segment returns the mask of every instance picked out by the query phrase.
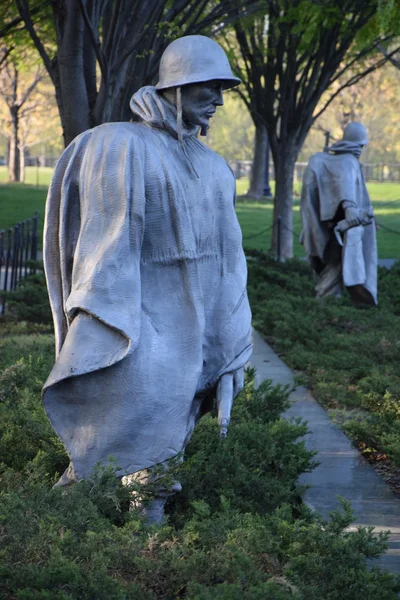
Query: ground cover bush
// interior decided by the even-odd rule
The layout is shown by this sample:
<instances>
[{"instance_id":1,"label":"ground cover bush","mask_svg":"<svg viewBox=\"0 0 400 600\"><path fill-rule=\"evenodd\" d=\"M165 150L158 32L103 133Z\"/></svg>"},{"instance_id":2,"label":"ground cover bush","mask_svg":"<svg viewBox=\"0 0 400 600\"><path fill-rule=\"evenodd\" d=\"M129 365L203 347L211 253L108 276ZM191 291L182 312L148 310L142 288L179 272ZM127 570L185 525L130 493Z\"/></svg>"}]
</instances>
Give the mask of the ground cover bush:
<instances>
[{"instance_id":1,"label":"ground cover bush","mask_svg":"<svg viewBox=\"0 0 400 600\"><path fill-rule=\"evenodd\" d=\"M19 280L16 291L8 292L0 291L0 298L4 298L7 304L7 311L5 320L12 320L20 322L38 323L52 325L52 317L47 290L44 272L42 264L38 263L40 271L35 274L30 275L25 279Z\"/></svg>"},{"instance_id":2,"label":"ground cover bush","mask_svg":"<svg viewBox=\"0 0 400 600\"><path fill-rule=\"evenodd\" d=\"M395 600L400 589L400 580L377 569L367 570L366 559L380 555L385 547L385 534L375 535L368 528L352 534L345 531L352 519L350 509L345 503L326 523L311 514L299 501L298 475L313 468L313 457L301 441L307 426L299 421L284 421L279 416L288 406L288 390L266 383L254 391L252 372L248 373L246 387L235 404L228 439L220 440L215 414L208 415L200 423L187 450L184 463L177 462L172 475L182 482L183 492L169 500L168 519L162 526L146 526L137 511L129 511L130 490L115 480L115 465L96 469L90 482L81 482L66 492L52 489L52 485L68 460L43 411L40 390L53 362L53 341L51 335L27 335L22 325L7 325L6 334L0 337L1 374L0 379L0 596L12 600L151 600L180 598L207 600Z\"/></svg>"},{"instance_id":3,"label":"ground cover bush","mask_svg":"<svg viewBox=\"0 0 400 600\"><path fill-rule=\"evenodd\" d=\"M354 309L346 295L341 299L330 298L321 302L315 301L312 276L307 264L294 260L279 265L263 254L249 250L249 293L255 325L274 345L292 368L302 373L302 379L313 391L316 398L326 407L333 410L334 416L344 429L355 441L365 454L387 453L396 465L400 465L400 374L398 368L400 361L400 262L390 270L379 269L379 308Z\"/></svg>"}]
</instances>

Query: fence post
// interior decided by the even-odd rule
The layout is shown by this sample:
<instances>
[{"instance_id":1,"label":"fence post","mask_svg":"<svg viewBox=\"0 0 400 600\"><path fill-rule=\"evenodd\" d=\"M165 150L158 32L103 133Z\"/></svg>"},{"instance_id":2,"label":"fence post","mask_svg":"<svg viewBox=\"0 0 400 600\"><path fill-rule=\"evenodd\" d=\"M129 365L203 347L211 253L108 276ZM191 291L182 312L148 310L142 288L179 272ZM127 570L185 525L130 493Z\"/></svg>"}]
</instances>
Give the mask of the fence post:
<instances>
[{"instance_id":1,"label":"fence post","mask_svg":"<svg viewBox=\"0 0 400 600\"><path fill-rule=\"evenodd\" d=\"M4 235L5 233L3 229L1 230L0 231L0 267L2 267L4 262Z\"/></svg>"},{"instance_id":2,"label":"fence post","mask_svg":"<svg viewBox=\"0 0 400 600\"><path fill-rule=\"evenodd\" d=\"M0 230L0 279L1 277L1 270L5 264L4 253L4 246L5 234L4 230ZM5 300L6 299L2 298L2 307L1 313L4 314L5 304ZM6 272L4 272L4 277L6 274Z\"/></svg>"},{"instance_id":3,"label":"fence post","mask_svg":"<svg viewBox=\"0 0 400 600\"><path fill-rule=\"evenodd\" d=\"M33 218L32 232L31 253L31 260L36 262L37 258L37 240L38 218L38 213L36 212ZM36 267L35 266L32 270L32 271L35 275L36 271Z\"/></svg>"},{"instance_id":4,"label":"fence post","mask_svg":"<svg viewBox=\"0 0 400 600\"><path fill-rule=\"evenodd\" d=\"M280 261L281 257L281 216L278 216L276 226L277 224L277 260Z\"/></svg>"},{"instance_id":5,"label":"fence post","mask_svg":"<svg viewBox=\"0 0 400 600\"><path fill-rule=\"evenodd\" d=\"M5 264L5 269L3 289L5 291L7 291L9 270L11 257L11 248L12 232L12 228L8 228L7 244L7 248ZM2 307L2 314L6 313L5 312L5 304L6 306L5 298L3 298Z\"/></svg>"},{"instance_id":6,"label":"fence post","mask_svg":"<svg viewBox=\"0 0 400 600\"><path fill-rule=\"evenodd\" d=\"M20 239L19 260L19 280L22 279L23 273L23 258L24 254L25 238L25 222L23 221L21 222L20 233Z\"/></svg>"},{"instance_id":7,"label":"fence post","mask_svg":"<svg viewBox=\"0 0 400 600\"><path fill-rule=\"evenodd\" d=\"M14 228L13 232L12 257L11 273L10 290L14 290L16 287L17 272L18 260L18 244L19 222Z\"/></svg>"},{"instance_id":8,"label":"fence post","mask_svg":"<svg viewBox=\"0 0 400 600\"><path fill-rule=\"evenodd\" d=\"M28 268L27 263L29 259L29 252L31 240L31 232L30 234L31 226L31 219L27 219L26 224L27 224L26 229L26 235L25 256L25 268L24 277L27 278L28 274Z\"/></svg>"},{"instance_id":9,"label":"fence post","mask_svg":"<svg viewBox=\"0 0 400 600\"><path fill-rule=\"evenodd\" d=\"M10 265L11 255L11 248L12 232L12 228L8 228L7 245L7 251L5 265L5 272L4 287L4 291L7 291L8 278Z\"/></svg>"}]
</instances>

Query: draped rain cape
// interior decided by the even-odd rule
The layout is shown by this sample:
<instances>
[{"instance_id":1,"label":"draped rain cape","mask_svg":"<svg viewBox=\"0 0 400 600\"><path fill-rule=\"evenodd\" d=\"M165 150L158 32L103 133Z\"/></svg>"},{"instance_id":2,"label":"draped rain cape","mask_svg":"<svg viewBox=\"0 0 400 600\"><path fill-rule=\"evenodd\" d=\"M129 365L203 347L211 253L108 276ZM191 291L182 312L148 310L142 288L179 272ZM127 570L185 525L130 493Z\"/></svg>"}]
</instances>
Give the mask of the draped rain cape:
<instances>
[{"instance_id":1,"label":"draped rain cape","mask_svg":"<svg viewBox=\"0 0 400 600\"><path fill-rule=\"evenodd\" d=\"M301 197L301 210L303 227L302 238L306 253L309 258L317 257L325 265L328 261L327 256L328 244L332 234L332 230L338 218L340 204L344 201L349 201L362 212L373 214L372 207L359 161L343 143L339 142L331 148L335 151L339 151L344 146L340 153L332 154L321 152L312 156L304 173ZM357 295L372 303L377 303L377 255L375 222L372 218L369 224L350 228L343 235L342 274L344 285L351 290L358 290Z\"/></svg>"},{"instance_id":2,"label":"draped rain cape","mask_svg":"<svg viewBox=\"0 0 400 600\"><path fill-rule=\"evenodd\" d=\"M234 209L235 181L228 164L196 138L197 128L183 124L180 141L177 132L176 109L149 86L139 90L130 103L140 122L105 124L83 133L72 142L59 159L48 194L44 238L44 262L56 334L56 363L43 389L44 404L51 423L64 444L71 459L70 473L76 478L88 477L95 463L114 457L122 476L170 459L184 448L199 417L214 394L221 375L242 369L251 354L250 333L251 316L246 290L247 272L240 229Z\"/></svg>"}]
</instances>

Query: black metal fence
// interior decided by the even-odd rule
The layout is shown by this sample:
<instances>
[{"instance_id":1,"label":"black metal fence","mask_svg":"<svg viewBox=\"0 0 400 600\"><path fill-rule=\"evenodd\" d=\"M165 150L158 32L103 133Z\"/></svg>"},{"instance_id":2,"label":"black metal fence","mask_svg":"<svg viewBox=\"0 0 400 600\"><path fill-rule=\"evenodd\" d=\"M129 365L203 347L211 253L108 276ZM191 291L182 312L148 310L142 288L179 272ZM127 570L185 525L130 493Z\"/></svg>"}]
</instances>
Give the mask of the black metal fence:
<instances>
[{"instance_id":1,"label":"black metal fence","mask_svg":"<svg viewBox=\"0 0 400 600\"><path fill-rule=\"evenodd\" d=\"M30 274L35 273L36 269L34 265L30 265L30 261L37 261L38 225L38 215L36 212L34 217L18 223L13 227L11 227L6 231L0 229L0 293L1 315L5 312L6 301L2 292L12 291L16 289L18 281L26 277Z\"/></svg>"}]
</instances>

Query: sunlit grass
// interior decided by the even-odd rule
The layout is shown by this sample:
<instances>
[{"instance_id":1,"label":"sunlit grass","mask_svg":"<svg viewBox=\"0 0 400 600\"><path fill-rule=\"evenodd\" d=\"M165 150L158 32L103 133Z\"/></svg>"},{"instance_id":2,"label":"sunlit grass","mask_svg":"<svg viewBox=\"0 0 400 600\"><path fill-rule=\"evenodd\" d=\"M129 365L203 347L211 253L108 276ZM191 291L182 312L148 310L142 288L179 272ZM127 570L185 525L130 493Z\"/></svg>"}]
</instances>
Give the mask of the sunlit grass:
<instances>
[{"instance_id":1,"label":"sunlit grass","mask_svg":"<svg viewBox=\"0 0 400 600\"><path fill-rule=\"evenodd\" d=\"M378 223L383 226L377 231L378 252L379 258L400 258L400 184L392 183L368 183L367 185L374 208ZM238 197L236 207L237 215L243 231L243 246L266 251L270 248L271 240L271 230L251 237L272 225L273 205L272 200L267 198L262 201L258 202L239 195L239 190L242 194L248 189L248 179L243 178L237 182ZM299 198L295 197L293 204L293 230L294 252L295 256L300 257L304 256L304 250L298 240L302 227L300 213L300 205ZM294 187L297 194L300 190L300 183ZM274 191L274 182L271 182L271 187ZM397 232L387 231L385 227Z\"/></svg>"},{"instance_id":2,"label":"sunlit grass","mask_svg":"<svg viewBox=\"0 0 400 600\"><path fill-rule=\"evenodd\" d=\"M367 182L367 189L373 202L390 202L395 201L399 203L398 206L400 211L400 183L376 182ZM246 194L249 188L249 179L246 177L237 180L236 190L239 197ZM297 181L294 185L295 194L300 195L301 189L301 183ZM275 190L275 181L271 180L270 185L273 194ZM298 201L295 197L295 202Z\"/></svg>"},{"instance_id":3,"label":"sunlit grass","mask_svg":"<svg viewBox=\"0 0 400 600\"><path fill-rule=\"evenodd\" d=\"M36 167L27 167L27 179L32 184L0 184L0 229L6 229L14 225L19 221L32 217L35 212L39 212L39 234L41 239L44 216L44 207L47 190L47 185L36 186ZM377 233L379 258L400 258L400 234L393 233L384 229L384 227L400 232L400 184L380 183L369 183L368 187L373 203L378 222L383 226ZM238 195L236 209L242 227L245 246L267 251L270 247L271 230L255 237L251 237L272 225L273 204L271 198L260 202L242 197L248 187L248 179L242 178L237 183ZM299 199L298 195L294 198L293 213L293 228L294 252L296 256L304 256L303 248L298 242L301 226ZM53 170L49 168L40 168L39 173L39 181L48 184ZM0 166L0 182L6 180L6 167ZM295 189L297 195L300 190L300 184L296 184ZM270 186L274 191L274 181Z\"/></svg>"},{"instance_id":4,"label":"sunlit grass","mask_svg":"<svg viewBox=\"0 0 400 600\"><path fill-rule=\"evenodd\" d=\"M26 167L25 172L25 178L24 185L32 185L38 187L45 186L47 187L50 183L51 179L54 169L50 167ZM0 166L0 183L8 183L8 172L7 167L3 165L4 166Z\"/></svg>"},{"instance_id":5,"label":"sunlit grass","mask_svg":"<svg viewBox=\"0 0 400 600\"><path fill-rule=\"evenodd\" d=\"M41 238L41 232L43 227L45 202L47 193L47 187L36 188L32 186L17 184L12 184L4 185L0 184L0 229L6 230L21 221L33 217L36 211L39 215L39 220L40 240Z\"/></svg>"}]
</instances>

